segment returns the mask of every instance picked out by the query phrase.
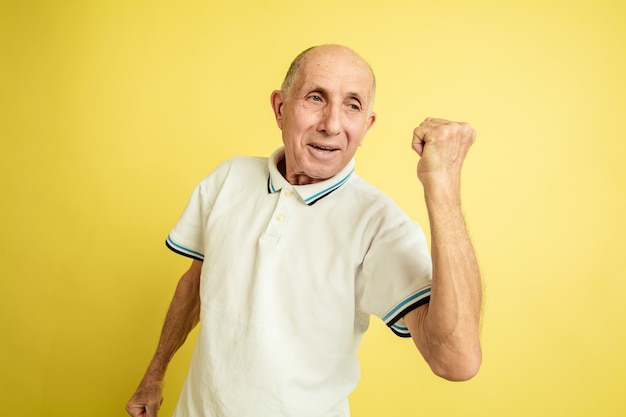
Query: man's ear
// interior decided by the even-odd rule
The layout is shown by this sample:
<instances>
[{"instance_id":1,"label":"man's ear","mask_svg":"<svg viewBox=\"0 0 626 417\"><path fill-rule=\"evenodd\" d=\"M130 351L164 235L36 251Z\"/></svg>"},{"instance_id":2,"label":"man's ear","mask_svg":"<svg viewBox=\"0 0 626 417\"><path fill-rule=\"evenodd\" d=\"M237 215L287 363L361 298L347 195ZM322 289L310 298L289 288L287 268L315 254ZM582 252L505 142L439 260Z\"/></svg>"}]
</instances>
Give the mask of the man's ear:
<instances>
[{"instance_id":1,"label":"man's ear","mask_svg":"<svg viewBox=\"0 0 626 417\"><path fill-rule=\"evenodd\" d=\"M369 130L374 124L376 121L376 115L377 114L372 111L367 118L364 128L364 133L360 143L359 144L360 147L366 135Z\"/></svg>"},{"instance_id":2,"label":"man's ear","mask_svg":"<svg viewBox=\"0 0 626 417\"><path fill-rule=\"evenodd\" d=\"M365 122L363 135L358 145L361 146L369 129L373 126L376 121L376 115L372 110L368 116Z\"/></svg>"},{"instance_id":3,"label":"man's ear","mask_svg":"<svg viewBox=\"0 0 626 417\"><path fill-rule=\"evenodd\" d=\"M367 121L366 130L367 132L373 126L376 121L377 117L375 112L371 111Z\"/></svg>"},{"instance_id":4,"label":"man's ear","mask_svg":"<svg viewBox=\"0 0 626 417\"><path fill-rule=\"evenodd\" d=\"M284 103L283 94L282 90L274 90L271 95L271 104L275 117L278 126L282 131L283 125L283 118L282 107Z\"/></svg>"}]
</instances>

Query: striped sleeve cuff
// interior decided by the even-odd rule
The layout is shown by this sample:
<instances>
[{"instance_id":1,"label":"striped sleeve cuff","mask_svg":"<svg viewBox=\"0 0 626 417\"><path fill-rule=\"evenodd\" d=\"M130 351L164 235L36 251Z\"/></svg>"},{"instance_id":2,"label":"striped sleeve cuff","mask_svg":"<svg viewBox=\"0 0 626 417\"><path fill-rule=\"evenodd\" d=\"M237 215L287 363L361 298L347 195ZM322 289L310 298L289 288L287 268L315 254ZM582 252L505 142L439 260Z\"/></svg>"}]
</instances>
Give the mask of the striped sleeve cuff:
<instances>
[{"instance_id":1,"label":"striped sleeve cuff","mask_svg":"<svg viewBox=\"0 0 626 417\"><path fill-rule=\"evenodd\" d=\"M389 328L398 336L407 338L411 336L409 330L404 322L403 317L409 312L430 301L431 288L429 287L418 292L406 298L386 314L382 319Z\"/></svg>"},{"instance_id":2,"label":"striped sleeve cuff","mask_svg":"<svg viewBox=\"0 0 626 417\"><path fill-rule=\"evenodd\" d=\"M204 256L202 253L192 250L181 245L175 242L171 237L171 235L169 235L166 240L166 245L169 249L178 254L197 260L202 261L204 260Z\"/></svg>"}]
</instances>

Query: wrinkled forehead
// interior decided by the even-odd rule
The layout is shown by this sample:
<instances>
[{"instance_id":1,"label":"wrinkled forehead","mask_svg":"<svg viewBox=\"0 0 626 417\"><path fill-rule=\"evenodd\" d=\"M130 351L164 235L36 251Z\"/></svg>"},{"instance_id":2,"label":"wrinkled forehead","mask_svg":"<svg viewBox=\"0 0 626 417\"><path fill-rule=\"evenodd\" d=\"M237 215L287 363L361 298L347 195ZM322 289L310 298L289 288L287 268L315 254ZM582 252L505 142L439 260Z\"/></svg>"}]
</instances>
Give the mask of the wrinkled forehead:
<instances>
[{"instance_id":1,"label":"wrinkled forehead","mask_svg":"<svg viewBox=\"0 0 626 417\"><path fill-rule=\"evenodd\" d=\"M347 90L357 93L365 98L371 97L374 86L374 78L370 67L357 55L349 50L339 49L312 50L303 60L297 83L297 89L314 87L316 85L337 92Z\"/></svg>"}]
</instances>

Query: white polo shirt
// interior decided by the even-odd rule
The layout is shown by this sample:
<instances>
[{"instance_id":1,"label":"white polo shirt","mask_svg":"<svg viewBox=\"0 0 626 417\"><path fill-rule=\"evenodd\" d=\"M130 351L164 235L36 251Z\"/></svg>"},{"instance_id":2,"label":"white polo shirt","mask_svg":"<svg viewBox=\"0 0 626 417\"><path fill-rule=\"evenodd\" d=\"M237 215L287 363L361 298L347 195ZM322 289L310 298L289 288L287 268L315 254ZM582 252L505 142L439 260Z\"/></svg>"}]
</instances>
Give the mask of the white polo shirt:
<instances>
[{"instance_id":1,"label":"white polo shirt","mask_svg":"<svg viewBox=\"0 0 626 417\"><path fill-rule=\"evenodd\" d=\"M401 319L407 312L428 301L431 281L431 262L423 232L392 200L354 174L354 160L334 177L313 185L293 186L284 179L276 167L285 152L280 148L269 158L235 157L222 164L196 187L182 216L168 237L166 245L176 252L202 261L200 331L187 378L174 416L179 417L344 417L349 415L347 399L360 377L357 349L372 314L382 319L396 334L409 337L408 331Z\"/></svg>"}]
</instances>

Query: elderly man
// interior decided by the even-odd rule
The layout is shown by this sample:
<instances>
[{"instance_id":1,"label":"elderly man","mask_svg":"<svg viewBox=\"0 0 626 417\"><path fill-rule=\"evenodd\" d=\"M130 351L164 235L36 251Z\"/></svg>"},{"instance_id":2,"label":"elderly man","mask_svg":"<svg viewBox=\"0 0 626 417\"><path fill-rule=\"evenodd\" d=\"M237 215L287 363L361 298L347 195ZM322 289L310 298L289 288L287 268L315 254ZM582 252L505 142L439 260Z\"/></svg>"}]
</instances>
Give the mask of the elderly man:
<instances>
[{"instance_id":1,"label":"elderly man","mask_svg":"<svg viewBox=\"0 0 626 417\"><path fill-rule=\"evenodd\" d=\"M395 334L411 338L435 374L450 380L466 380L476 375L482 359L478 332L481 303L481 284L479 272L460 206L460 175L463 161L476 136L468 124L428 118L413 131L413 148L420 156L416 174L423 186L432 234L430 255L421 229L386 196L355 174L353 156L377 118L372 108L375 91L375 78L368 64L353 51L340 45L323 45L306 50L293 61L281 89L272 93L271 103L284 145L269 158L232 158L221 165L197 186L186 208L166 242L169 248L194 260L180 280L165 320L157 351L126 410L133 416L155 416L162 400L162 384L168 363L194 326L200 321L200 331L189 371L174 416L213 417L336 417L349 415L347 399L359 380L357 349L372 314L382 319Z\"/></svg>"}]
</instances>

